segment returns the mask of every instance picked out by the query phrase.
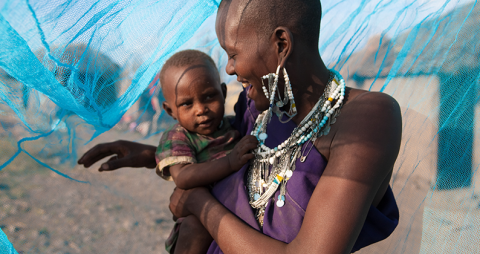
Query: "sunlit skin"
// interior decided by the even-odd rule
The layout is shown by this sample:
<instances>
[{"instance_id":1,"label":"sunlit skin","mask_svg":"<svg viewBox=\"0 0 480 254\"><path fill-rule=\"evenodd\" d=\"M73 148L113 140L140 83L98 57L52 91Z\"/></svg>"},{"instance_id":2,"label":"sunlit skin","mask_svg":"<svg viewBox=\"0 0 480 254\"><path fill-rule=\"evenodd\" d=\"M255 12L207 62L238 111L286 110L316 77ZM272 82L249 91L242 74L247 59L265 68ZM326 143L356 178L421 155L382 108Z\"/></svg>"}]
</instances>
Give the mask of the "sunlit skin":
<instances>
[{"instance_id":1,"label":"sunlit skin","mask_svg":"<svg viewBox=\"0 0 480 254\"><path fill-rule=\"evenodd\" d=\"M275 240L253 229L229 211L221 204L204 188L196 188L188 190L177 188L171 198L170 209L178 217L193 215L197 217L216 241L224 253L350 253L364 223L370 206L377 206L384 195L388 185L401 140L401 118L399 106L393 98L384 94L348 88L341 113L329 134L320 138L315 142L315 146L328 162L326 167L310 199L300 231L296 238L289 244ZM261 76L275 71L278 65L285 66L289 73L298 112L293 121L298 124L309 112L322 94L330 74L318 53L318 46L303 40L287 27L278 26L270 37L265 38L255 33L255 29L241 18L245 5L251 1L235 0L218 10L216 29L220 44L230 57L226 69L227 73L237 76L239 81L252 86L248 96L254 100L258 110L265 110L270 106L261 89ZM97 160L117 152L99 152L116 149L110 144L104 144L100 147L89 151L81 160L86 166ZM138 153L126 148L131 145L127 144L123 147L128 151L124 166L131 164L140 165L134 156ZM145 151L151 148L145 145Z\"/></svg>"}]
</instances>

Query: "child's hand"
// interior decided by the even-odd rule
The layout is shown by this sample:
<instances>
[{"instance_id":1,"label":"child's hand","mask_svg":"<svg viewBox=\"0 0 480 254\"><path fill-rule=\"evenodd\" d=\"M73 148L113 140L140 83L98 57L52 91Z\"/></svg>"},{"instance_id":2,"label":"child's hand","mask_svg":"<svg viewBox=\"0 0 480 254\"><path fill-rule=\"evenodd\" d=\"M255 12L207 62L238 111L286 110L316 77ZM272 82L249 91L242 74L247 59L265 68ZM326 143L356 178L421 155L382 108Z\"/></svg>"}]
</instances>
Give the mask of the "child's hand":
<instances>
[{"instance_id":1,"label":"child's hand","mask_svg":"<svg viewBox=\"0 0 480 254\"><path fill-rule=\"evenodd\" d=\"M258 141L255 137L251 135L247 135L240 140L233 149L227 156L229 163L231 171L237 171L250 160L255 157L251 150L257 148Z\"/></svg>"}]
</instances>

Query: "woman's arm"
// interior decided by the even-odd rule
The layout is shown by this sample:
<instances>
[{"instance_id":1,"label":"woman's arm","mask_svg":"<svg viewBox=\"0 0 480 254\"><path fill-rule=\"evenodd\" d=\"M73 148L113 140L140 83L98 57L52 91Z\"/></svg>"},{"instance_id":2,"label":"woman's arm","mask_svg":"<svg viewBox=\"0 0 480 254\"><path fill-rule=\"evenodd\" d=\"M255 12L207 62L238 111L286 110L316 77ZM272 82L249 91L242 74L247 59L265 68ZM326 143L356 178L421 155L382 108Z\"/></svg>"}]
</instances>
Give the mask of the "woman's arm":
<instances>
[{"instance_id":1,"label":"woman's arm","mask_svg":"<svg viewBox=\"0 0 480 254\"><path fill-rule=\"evenodd\" d=\"M183 189L187 189L204 186L216 182L237 171L250 160L254 158L254 156L250 151L256 148L258 141L254 136L248 135L241 139L230 153L224 157L217 160L201 163L176 165L170 166L169 171L177 187ZM161 176L161 172L157 169L157 174Z\"/></svg>"},{"instance_id":2,"label":"woman's arm","mask_svg":"<svg viewBox=\"0 0 480 254\"><path fill-rule=\"evenodd\" d=\"M205 190L199 189L194 189L190 191L176 190L172 196L171 203L171 210L178 216L183 216L190 213L197 216L225 253L350 253L364 223L370 207L385 181L388 181L400 146L401 128L401 119L398 105L391 97L378 93L365 93L343 107L342 114L335 125L337 129L330 144L329 162L309 202L301 229L296 238L288 245L264 235L253 229L228 211Z\"/></svg>"}]
</instances>

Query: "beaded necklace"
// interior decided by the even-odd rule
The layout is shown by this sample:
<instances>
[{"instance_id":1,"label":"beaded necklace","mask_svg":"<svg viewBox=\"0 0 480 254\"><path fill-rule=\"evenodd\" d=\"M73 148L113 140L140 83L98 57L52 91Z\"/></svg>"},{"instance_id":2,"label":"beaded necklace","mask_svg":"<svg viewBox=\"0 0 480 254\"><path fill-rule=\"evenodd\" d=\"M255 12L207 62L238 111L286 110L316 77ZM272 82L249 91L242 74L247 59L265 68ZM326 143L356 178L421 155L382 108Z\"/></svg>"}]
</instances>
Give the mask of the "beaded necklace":
<instances>
[{"instance_id":1,"label":"beaded necklace","mask_svg":"<svg viewBox=\"0 0 480 254\"><path fill-rule=\"evenodd\" d=\"M280 195L278 195L276 203L277 207L283 207L285 203L286 184L293 174L296 160L300 157L300 162L304 162L318 137L329 134L331 124L335 123L344 99L345 91L345 82L338 72L331 70L331 77L325 88L324 92L310 112L293 131L290 137L275 148L270 148L265 145L265 140L267 139L266 128L272 116L277 81L270 89L270 95L266 97L270 100L270 105L269 109L260 114L257 118L252 133L259 141L259 145L255 151L255 158L248 171L248 188L250 204L256 211L257 220L263 227L263 218L265 210L270 200L280 186ZM305 154L307 147L307 141L311 141L310 150ZM285 86L291 87L287 78ZM291 90L285 97L290 97ZM303 145L305 148L302 152Z\"/></svg>"}]
</instances>

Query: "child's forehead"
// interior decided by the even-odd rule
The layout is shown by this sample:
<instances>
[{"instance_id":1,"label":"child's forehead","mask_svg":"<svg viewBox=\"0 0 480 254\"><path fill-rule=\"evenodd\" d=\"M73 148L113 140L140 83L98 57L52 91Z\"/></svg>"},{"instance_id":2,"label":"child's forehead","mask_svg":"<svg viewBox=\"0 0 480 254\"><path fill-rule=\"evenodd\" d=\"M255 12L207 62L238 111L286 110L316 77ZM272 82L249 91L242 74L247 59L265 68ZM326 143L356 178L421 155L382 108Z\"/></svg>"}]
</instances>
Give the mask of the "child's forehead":
<instances>
[{"instance_id":1,"label":"child's forehead","mask_svg":"<svg viewBox=\"0 0 480 254\"><path fill-rule=\"evenodd\" d=\"M176 78L178 83L182 77L203 76L217 76L218 72L216 68L210 63L206 61L200 60L193 63L185 65L177 66L173 66L167 70L167 75L171 75L171 76Z\"/></svg>"},{"instance_id":2,"label":"child's forehead","mask_svg":"<svg viewBox=\"0 0 480 254\"><path fill-rule=\"evenodd\" d=\"M213 80L217 80L219 77L217 69L211 64L205 61L199 61L194 63L186 65L178 66L172 66L167 69L165 73L165 84L163 84L163 89L167 92L173 91L178 86L185 83L189 83L193 82L197 79L201 78L205 78Z\"/></svg>"}]
</instances>

